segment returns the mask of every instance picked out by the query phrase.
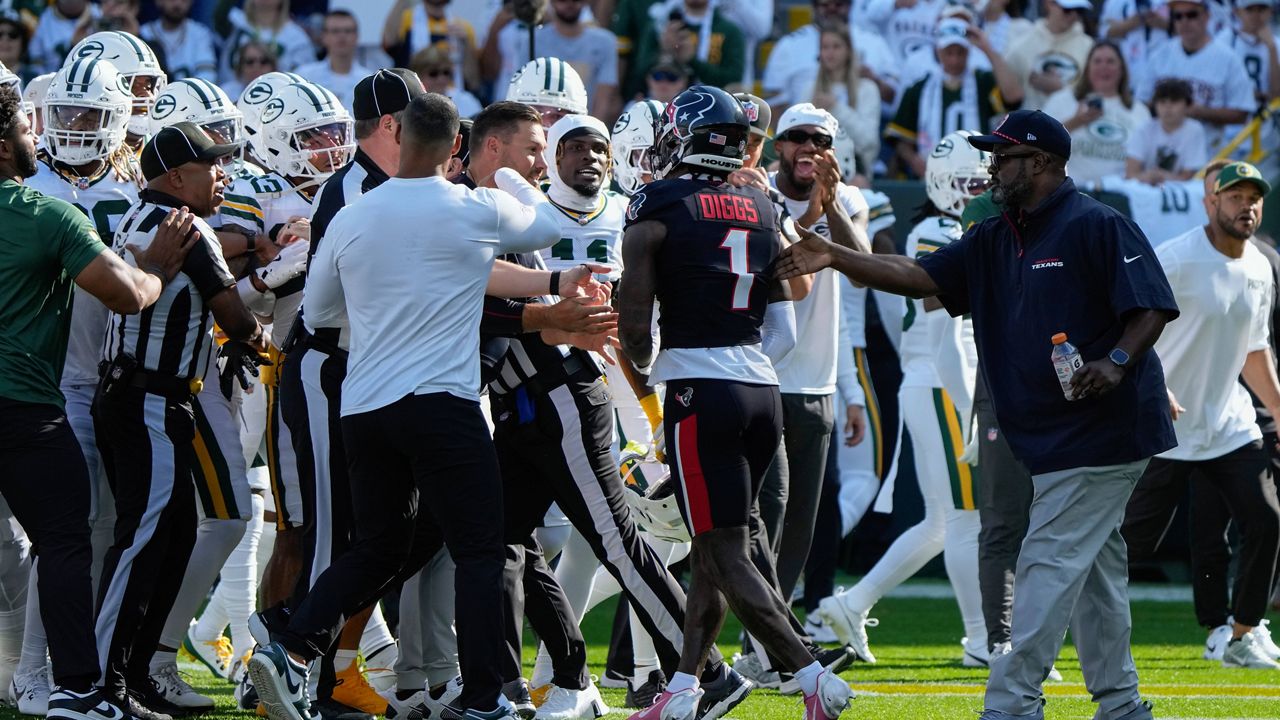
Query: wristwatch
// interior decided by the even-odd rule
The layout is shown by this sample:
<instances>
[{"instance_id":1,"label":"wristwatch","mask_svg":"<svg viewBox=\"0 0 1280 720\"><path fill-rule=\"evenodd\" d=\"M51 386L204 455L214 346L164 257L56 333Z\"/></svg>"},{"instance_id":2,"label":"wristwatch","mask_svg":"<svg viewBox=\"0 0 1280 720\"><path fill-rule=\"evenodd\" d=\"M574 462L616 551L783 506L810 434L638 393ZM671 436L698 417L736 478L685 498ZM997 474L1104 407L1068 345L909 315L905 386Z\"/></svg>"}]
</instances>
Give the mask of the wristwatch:
<instances>
[{"instance_id":1,"label":"wristwatch","mask_svg":"<svg viewBox=\"0 0 1280 720\"><path fill-rule=\"evenodd\" d=\"M1122 369L1126 369L1131 359L1130 355L1126 351L1116 346L1108 355L1109 360Z\"/></svg>"}]
</instances>

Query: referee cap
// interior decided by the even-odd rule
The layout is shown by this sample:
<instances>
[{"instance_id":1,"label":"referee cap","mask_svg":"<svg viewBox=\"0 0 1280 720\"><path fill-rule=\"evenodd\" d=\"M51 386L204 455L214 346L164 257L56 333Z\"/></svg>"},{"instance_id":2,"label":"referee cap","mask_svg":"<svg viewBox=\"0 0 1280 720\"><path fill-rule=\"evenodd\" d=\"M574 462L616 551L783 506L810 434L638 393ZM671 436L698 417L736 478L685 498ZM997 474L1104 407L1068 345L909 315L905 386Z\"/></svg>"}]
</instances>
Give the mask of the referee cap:
<instances>
[{"instance_id":1,"label":"referee cap","mask_svg":"<svg viewBox=\"0 0 1280 720\"><path fill-rule=\"evenodd\" d=\"M162 129L149 140L142 152L139 162L145 178L151 181L185 164L195 161L210 161L235 154L240 148L239 144L217 144L201 129L193 123L184 121Z\"/></svg>"},{"instance_id":2,"label":"referee cap","mask_svg":"<svg viewBox=\"0 0 1280 720\"><path fill-rule=\"evenodd\" d=\"M1016 145L1032 147L1068 160L1071 150L1071 136L1060 121L1039 110L1018 110L1009 114L994 131L989 134L970 136L967 141L974 147L980 150L991 152L998 148Z\"/></svg>"},{"instance_id":3,"label":"referee cap","mask_svg":"<svg viewBox=\"0 0 1280 720\"><path fill-rule=\"evenodd\" d=\"M1223 167L1216 178L1213 193L1217 194L1243 182L1251 182L1257 186L1264 196L1272 190L1269 182L1264 178L1256 167L1246 162L1233 162Z\"/></svg>"},{"instance_id":4,"label":"referee cap","mask_svg":"<svg viewBox=\"0 0 1280 720\"><path fill-rule=\"evenodd\" d=\"M393 114L402 110L415 98L426 92L417 74L405 68L383 68L359 81L355 87L352 106L354 121L373 120L385 115Z\"/></svg>"}]
</instances>

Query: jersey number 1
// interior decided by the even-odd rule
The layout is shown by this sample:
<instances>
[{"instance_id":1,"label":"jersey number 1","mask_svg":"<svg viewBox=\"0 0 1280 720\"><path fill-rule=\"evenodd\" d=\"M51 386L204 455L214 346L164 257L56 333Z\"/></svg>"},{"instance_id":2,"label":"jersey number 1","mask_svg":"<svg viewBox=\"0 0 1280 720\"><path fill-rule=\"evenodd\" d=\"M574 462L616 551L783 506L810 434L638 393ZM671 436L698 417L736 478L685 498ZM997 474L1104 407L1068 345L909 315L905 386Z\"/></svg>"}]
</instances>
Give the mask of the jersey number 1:
<instances>
[{"instance_id":1,"label":"jersey number 1","mask_svg":"<svg viewBox=\"0 0 1280 720\"><path fill-rule=\"evenodd\" d=\"M730 255L730 271L736 275L736 280L733 293L732 304L732 310L747 310L750 306L750 293L754 282L755 274L750 272L748 246L750 235L749 230L738 228L731 228L727 233L720 247L729 251Z\"/></svg>"}]
</instances>

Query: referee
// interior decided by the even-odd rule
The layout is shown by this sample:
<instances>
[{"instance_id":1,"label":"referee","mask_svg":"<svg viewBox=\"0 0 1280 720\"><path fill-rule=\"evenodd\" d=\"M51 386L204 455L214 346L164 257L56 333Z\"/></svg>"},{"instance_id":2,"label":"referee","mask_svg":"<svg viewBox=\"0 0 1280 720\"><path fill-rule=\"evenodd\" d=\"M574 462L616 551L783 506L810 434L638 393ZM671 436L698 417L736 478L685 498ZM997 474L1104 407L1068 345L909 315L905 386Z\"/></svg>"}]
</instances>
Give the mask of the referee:
<instances>
[{"instance_id":1,"label":"referee","mask_svg":"<svg viewBox=\"0 0 1280 720\"><path fill-rule=\"evenodd\" d=\"M456 565L455 606L464 687L455 707L443 715L481 720L510 717L499 701L501 682L497 662L503 650L501 579L503 561L501 488L492 441L479 407L479 324L484 292L529 295L523 274L505 287L489 278L497 254L546 248L559 239L558 225L551 213L529 208L500 191L472 191L450 183L443 177L458 143L459 120L452 102L432 92L413 99L403 111L399 173L336 214L311 265L306 294L308 322L324 328L343 315L350 317L351 347L341 404L342 427L351 473L356 542L321 574L282 630L250 660L250 673L272 720L307 720L307 664L331 646L344 619L377 600L393 582L412 576L436 552L442 537ZM509 170L510 181L523 193L537 192Z\"/></svg>"},{"instance_id":2,"label":"referee","mask_svg":"<svg viewBox=\"0 0 1280 720\"><path fill-rule=\"evenodd\" d=\"M13 88L0 88L0 468L0 489L14 516L34 542L43 569L38 578L43 624L47 630L54 685L47 717L71 720L116 720L119 714L94 687L100 674L93 632L89 519L91 487L83 455L67 421L59 381L67 349L73 283L117 313L138 313L157 301L165 284L177 274L192 243L188 239L193 217L184 209L172 211L160 222L153 242L142 250L132 246L136 268L108 250L85 215L71 205L25 187L23 181L37 172L35 137Z\"/></svg>"}]
</instances>

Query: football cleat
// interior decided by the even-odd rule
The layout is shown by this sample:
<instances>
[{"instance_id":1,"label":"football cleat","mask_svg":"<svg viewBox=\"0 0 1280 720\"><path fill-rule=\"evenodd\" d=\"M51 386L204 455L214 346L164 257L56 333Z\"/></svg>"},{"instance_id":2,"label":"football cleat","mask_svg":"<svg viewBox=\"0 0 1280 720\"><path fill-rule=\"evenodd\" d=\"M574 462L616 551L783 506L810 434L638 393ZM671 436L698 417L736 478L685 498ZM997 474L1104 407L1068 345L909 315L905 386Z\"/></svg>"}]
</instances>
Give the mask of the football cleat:
<instances>
[{"instance_id":1,"label":"football cleat","mask_svg":"<svg viewBox=\"0 0 1280 720\"><path fill-rule=\"evenodd\" d=\"M595 685L589 682L587 688L580 690L572 690L552 685L544 700L539 706L534 716L534 720L591 720L605 715L609 710Z\"/></svg>"},{"instance_id":2,"label":"football cleat","mask_svg":"<svg viewBox=\"0 0 1280 720\"><path fill-rule=\"evenodd\" d=\"M781 684L780 673L775 670L765 670L757 653L753 652L745 654L735 654L732 661L733 669L759 687L769 689L778 689Z\"/></svg>"},{"instance_id":3,"label":"football cleat","mask_svg":"<svg viewBox=\"0 0 1280 720\"><path fill-rule=\"evenodd\" d=\"M150 678L155 697L159 699L158 708L170 714L186 714L204 712L214 709L214 700L197 692L179 673L177 663L171 662L163 665L151 674Z\"/></svg>"},{"instance_id":4,"label":"football cleat","mask_svg":"<svg viewBox=\"0 0 1280 720\"><path fill-rule=\"evenodd\" d=\"M127 720L124 712L105 697L97 687L85 693L78 693L61 688L55 688L48 697L48 713L44 716L51 720Z\"/></svg>"},{"instance_id":5,"label":"football cleat","mask_svg":"<svg viewBox=\"0 0 1280 720\"><path fill-rule=\"evenodd\" d=\"M51 690L47 668L42 665L36 672L28 673L17 673L12 677L10 692L14 699L19 713L26 715L46 716L50 707Z\"/></svg>"},{"instance_id":6,"label":"football cleat","mask_svg":"<svg viewBox=\"0 0 1280 720\"><path fill-rule=\"evenodd\" d=\"M271 720L311 720L310 704L308 700L308 671L306 666L292 659L280 643L272 643L260 648L249 660L249 673L258 692L260 700L265 707Z\"/></svg>"},{"instance_id":7,"label":"football cleat","mask_svg":"<svg viewBox=\"0 0 1280 720\"><path fill-rule=\"evenodd\" d=\"M1206 638L1203 659L1211 661L1221 661L1227 644L1231 640L1233 633L1233 629L1231 624L1224 624L1213 629Z\"/></svg>"},{"instance_id":8,"label":"football cleat","mask_svg":"<svg viewBox=\"0 0 1280 720\"><path fill-rule=\"evenodd\" d=\"M353 662L346 668L336 673L331 698L341 704L377 716L386 714L388 707L388 701L370 685L360 671L358 664Z\"/></svg>"},{"instance_id":9,"label":"football cleat","mask_svg":"<svg viewBox=\"0 0 1280 720\"><path fill-rule=\"evenodd\" d=\"M195 639L194 635L198 620L192 620L183 641L182 647L216 676L220 678L226 679L231 677L231 667L235 660L235 653L230 640L223 634L210 641Z\"/></svg>"},{"instance_id":10,"label":"football cleat","mask_svg":"<svg viewBox=\"0 0 1280 720\"><path fill-rule=\"evenodd\" d=\"M715 720L725 715L744 700L754 688L753 684L731 668L725 664L721 679L701 684L702 697L698 705L696 716L697 720Z\"/></svg>"},{"instance_id":11,"label":"football cleat","mask_svg":"<svg viewBox=\"0 0 1280 720\"><path fill-rule=\"evenodd\" d=\"M825 624L822 619L815 614L810 614L806 619L803 629L813 642L830 644L840 642L834 631Z\"/></svg>"},{"instance_id":12,"label":"football cleat","mask_svg":"<svg viewBox=\"0 0 1280 720\"><path fill-rule=\"evenodd\" d=\"M664 690L652 705L631 715L629 720L694 720L704 693L702 689L687 689L674 693Z\"/></svg>"},{"instance_id":13,"label":"football cleat","mask_svg":"<svg viewBox=\"0 0 1280 720\"><path fill-rule=\"evenodd\" d=\"M627 707L640 709L649 708L665 690L667 685L667 678L661 669L650 672L646 681L637 687L632 680L628 680L628 687L625 698L625 703Z\"/></svg>"},{"instance_id":14,"label":"football cleat","mask_svg":"<svg viewBox=\"0 0 1280 720\"><path fill-rule=\"evenodd\" d=\"M816 661L826 670L832 674L837 675L846 669L854 662L854 652L848 645L840 648L826 649L816 646L809 646L808 648ZM780 673L781 682L778 688L780 693L784 695L793 695L802 692L799 683L791 673Z\"/></svg>"},{"instance_id":15,"label":"football cleat","mask_svg":"<svg viewBox=\"0 0 1280 720\"><path fill-rule=\"evenodd\" d=\"M1270 621L1263 618L1258 626L1254 627L1250 632L1258 643L1265 654L1275 660L1280 661L1280 648L1274 641L1268 626Z\"/></svg>"},{"instance_id":16,"label":"football cleat","mask_svg":"<svg viewBox=\"0 0 1280 720\"><path fill-rule=\"evenodd\" d=\"M837 595L823 599L815 613L837 636L840 642L851 646L857 658L872 665L877 661L870 650L866 627L877 627L878 620L867 616L869 611L855 609L848 606L842 596Z\"/></svg>"},{"instance_id":17,"label":"football cleat","mask_svg":"<svg viewBox=\"0 0 1280 720\"><path fill-rule=\"evenodd\" d=\"M460 697L463 687L462 677L458 676L444 684L428 690L422 704L411 711L409 720L433 720L442 717L445 708L452 705Z\"/></svg>"},{"instance_id":18,"label":"football cleat","mask_svg":"<svg viewBox=\"0 0 1280 720\"><path fill-rule=\"evenodd\" d=\"M518 678L518 679L504 684L501 693L511 704L516 715L524 720L530 720L534 717L536 710L526 678Z\"/></svg>"},{"instance_id":19,"label":"football cleat","mask_svg":"<svg viewBox=\"0 0 1280 720\"><path fill-rule=\"evenodd\" d=\"M962 639L963 656L962 657L962 664L964 667L977 668L984 668L989 667L991 655L985 644L985 641L980 640L972 641L966 637Z\"/></svg>"},{"instance_id":20,"label":"football cleat","mask_svg":"<svg viewBox=\"0 0 1280 720\"><path fill-rule=\"evenodd\" d=\"M1246 633L1239 638L1231 640L1227 644L1223 654L1222 667L1227 668L1280 669L1280 664L1267 655L1258 641L1251 633Z\"/></svg>"},{"instance_id":21,"label":"football cleat","mask_svg":"<svg viewBox=\"0 0 1280 720\"><path fill-rule=\"evenodd\" d=\"M819 675L816 694L804 697L804 720L836 720L849 705L852 696L852 692L847 683L836 675L825 670Z\"/></svg>"}]
</instances>

